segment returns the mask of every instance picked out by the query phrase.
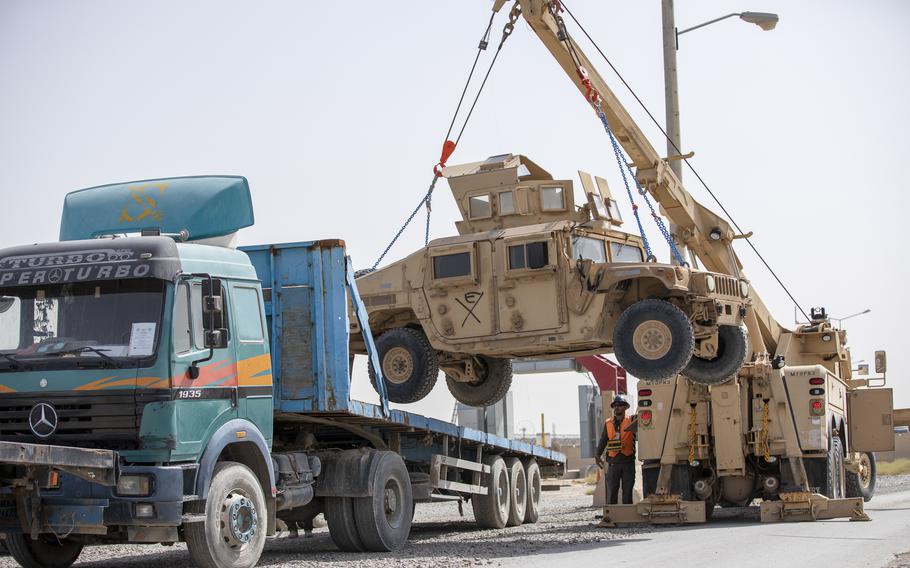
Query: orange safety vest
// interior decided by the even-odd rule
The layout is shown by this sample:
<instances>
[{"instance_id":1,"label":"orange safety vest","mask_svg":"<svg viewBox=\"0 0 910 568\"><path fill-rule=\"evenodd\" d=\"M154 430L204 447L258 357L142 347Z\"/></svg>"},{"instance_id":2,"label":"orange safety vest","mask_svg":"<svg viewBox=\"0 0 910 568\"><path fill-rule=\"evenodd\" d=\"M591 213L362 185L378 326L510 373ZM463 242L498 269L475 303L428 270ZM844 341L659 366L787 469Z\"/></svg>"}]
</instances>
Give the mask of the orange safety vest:
<instances>
[{"instance_id":1,"label":"orange safety vest","mask_svg":"<svg viewBox=\"0 0 910 568\"><path fill-rule=\"evenodd\" d=\"M627 430L632 421L629 417L624 418L620 427L620 432L616 432L613 416L606 421L606 426L608 437L607 445L608 455L611 459L621 453L626 456L631 456L635 454L634 445L634 432Z\"/></svg>"}]
</instances>

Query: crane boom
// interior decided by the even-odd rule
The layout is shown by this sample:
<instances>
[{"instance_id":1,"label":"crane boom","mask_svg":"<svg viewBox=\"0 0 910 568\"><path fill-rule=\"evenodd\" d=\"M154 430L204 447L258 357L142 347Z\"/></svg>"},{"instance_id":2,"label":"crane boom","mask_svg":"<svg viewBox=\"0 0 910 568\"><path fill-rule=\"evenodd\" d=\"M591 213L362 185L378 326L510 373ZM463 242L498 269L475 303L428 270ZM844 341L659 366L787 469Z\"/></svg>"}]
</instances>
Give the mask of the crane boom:
<instances>
[{"instance_id":1,"label":"crane boom","mask_svg":"<svg viewBox=\"0 0 910 568\"><path fill-rule=\"evenodd\" d=\"M709 271L745 278L740 261L732 247L732 241L738 236L727 221L697 201L685 188L665 160L658 153L577 43L566 33L558 15L558 3L551 0L517 0L513 10L518 10L582 95L587 97L589 88L578 68L586 73L590 85L601 97L603 110L618 141L630 158L640 184L652 195L670 221L681 229L683 241ZM774 318L754 289L750 294L752 307L745 319L749 334L753 355L760 353L774 354L782 333L788 332ZM505 4L505 0L496 0L493 10L498 11Z\"/></svg>"}]
</instances>

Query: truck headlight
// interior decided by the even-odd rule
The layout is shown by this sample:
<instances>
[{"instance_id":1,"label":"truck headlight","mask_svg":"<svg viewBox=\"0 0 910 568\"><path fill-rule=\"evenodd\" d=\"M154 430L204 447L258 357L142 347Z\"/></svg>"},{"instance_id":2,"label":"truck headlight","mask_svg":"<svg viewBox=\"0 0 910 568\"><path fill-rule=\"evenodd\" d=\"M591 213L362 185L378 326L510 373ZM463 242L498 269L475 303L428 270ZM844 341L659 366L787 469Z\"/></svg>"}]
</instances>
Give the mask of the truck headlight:
<instances>
[{"instance_id":1,"label":"truck headlight","mask_svg":"<svg viewBox=\"0 0 910 568\"><path fill-rule=\"evenodd\" d=\"M714 293L716 289L716 281L713 275L708 274L705 278L706 289L708 293Z\"/></svg>"},{"instance_id":2,"label":"truck headlight","mask_svg":"<svg viewBox=\"0 0 910 568\"><path fill-rule=\"evenodd\" d=\"M741 296L744 298L748 297L749 291L749 283L745 280L740 280L740 288Z\"/></svg>"},{"instance_id":3,"label":"truck headlight","mask_svg":"<svg viewBox=\"0 0 910 568\"><path fill-rule=\"evenodd\" d=\"M117 494L123 496L148 496L151 492L151 480L149 476L143 475L124 475L119 478L117 485Z\"/></svg>"}]
</instances>

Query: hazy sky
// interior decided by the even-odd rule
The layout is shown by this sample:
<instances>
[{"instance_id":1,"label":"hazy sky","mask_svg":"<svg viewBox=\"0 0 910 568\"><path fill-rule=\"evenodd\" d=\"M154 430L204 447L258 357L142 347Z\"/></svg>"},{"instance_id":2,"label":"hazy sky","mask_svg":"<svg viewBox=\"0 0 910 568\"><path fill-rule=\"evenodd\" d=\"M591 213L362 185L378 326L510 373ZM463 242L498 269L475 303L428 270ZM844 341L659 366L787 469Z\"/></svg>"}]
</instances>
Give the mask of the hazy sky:
<instances>
[{"instance_id":1,"label":"hazy sky","mask_svg":"<svg viewBox=\"0 0 910 568\"><path fill-rule=\"evenodd\" d=\"M240 234L242 244L343 237L358 267L369 267L424 192L492 2L485 0L450 2L161 2L0 0L0 188L3 216L0 246L56 239L63 195L70 190L109 182L193 174L240 174L250 178L258 224ZM735 10L778 12L782 18L776 30L767 33L734 18L682 36L678 52L684 150L697 152L693 162L804 306L824 305L834 317L872 309L847 324L854 359L871 361L874 349L888 349L896 406L910 407L908 340L902 323L909 279L907 141L910 82L910 3L899 1L817 1L749 0L749 5L716 0L677 0L677 24L684 28ZM575 179L578 168L607 177L616 195L623 189L606 135L589 108L527 26L521 22L507 43L452 164L508 152L525 153L559 179ZM655 114L663 120L660 1L571 0L569 5ZM576 385L588 383L583 375L559 374L515 377L516 426L533 429L543 411L562 433L578 432ZM738 244L749 278L782 323L793 323L793 306L752 255ZM432 236L452 235L457 211L445 184L440 184L433 208ZM407 408L450 419L453 401L441 380L428 398ZM603 63L598 66L658 149L665 147L658 133ZM423 245L422 219L390 254L398 258ZM353 388L360 399L375 398L361 371ZM703 202L708 197L689 174L686 187ZM498 41L505 14L494 22L493 42Z\"/></svg>"}]
</instances>

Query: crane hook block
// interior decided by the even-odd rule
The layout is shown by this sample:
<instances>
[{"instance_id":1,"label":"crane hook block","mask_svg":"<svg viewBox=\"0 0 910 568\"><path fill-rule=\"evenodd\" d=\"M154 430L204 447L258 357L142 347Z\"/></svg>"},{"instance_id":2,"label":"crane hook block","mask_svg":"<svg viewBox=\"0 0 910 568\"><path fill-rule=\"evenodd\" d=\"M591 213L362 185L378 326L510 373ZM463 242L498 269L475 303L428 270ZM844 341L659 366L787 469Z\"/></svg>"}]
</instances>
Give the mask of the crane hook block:
<instances>
[{"instance_id":1,"label":"crane hook block","mask_svg":"<svg viewBox=\"0 0 910 568\"><path fill-rule=\"evenodd\" d=\"M442 177L442 168L446 167L446 163L448 159L454 151L456 147L456 143L450 140L446 140L443 145L439 162L434 168L434 172L437 177Z\"/></svg>"}]
</instances>

